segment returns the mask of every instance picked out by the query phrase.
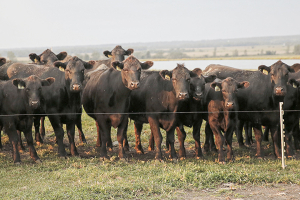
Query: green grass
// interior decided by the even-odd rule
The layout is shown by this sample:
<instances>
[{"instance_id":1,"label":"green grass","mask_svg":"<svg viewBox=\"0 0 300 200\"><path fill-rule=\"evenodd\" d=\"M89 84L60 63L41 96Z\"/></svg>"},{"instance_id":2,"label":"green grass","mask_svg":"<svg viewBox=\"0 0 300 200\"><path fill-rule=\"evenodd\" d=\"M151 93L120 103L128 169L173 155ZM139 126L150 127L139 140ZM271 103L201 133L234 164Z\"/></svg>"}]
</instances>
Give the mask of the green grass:
<instances>
[{"instance_id":1,"label":"green grass","mask_svg":"<svg viewBox=\"0 0 300 200\"><path fill-rule=\"evenodd\" d=\"M261 185L267 183L291 183L300 184L300 159L287 160L287 169L282 170L280 160L274 160L272 153L272 146L268 142L263 142L266 158L261 160L255 158L255 146L243 149L238 148L234 136L234 152L236 160L221 166L217 161L217 153L204 154L204 160L196 160L193 156L194 143L192 138L191 129L186 128L188 134L185 145L187 149L187 159L174 162L167 159L168 154L164 153L164 162L154 161L154 153L146 151L145 155L137 155L133 149L135 140L134 136L133 123L129 123L128 138L130 142L130 150L127 154L129 158L128 162L119 161L117 157L117 147L114 147L114 151L109 153L111 161L101 161L96 146L96 129L93 119L83 114L83 125L88 144L80 144L76 131L76 140L78 151L82 157L71 157L63 159L57 157L57 146L54 141L54 135L48 121L46 121L46 141L42 146L36 146L38 154L42 160L43 164L35 164L30 158L27 150L21 154L22 165L13 165L9 143L7 135L1 135L5 147L0 153L0 193L1 199L114 199L118 198L125 199L131 198L144 199L157 199L176 198L179 191L199 190L205 188L213 188L223 183L250 184ZM148 125L144 125L142 140L144 150L147 150L150 131ZM112 128L112 139L116 142L116 130ZM69 143L65 135L65 144ZM165 145L165 133L163 131L164 143ZM203 134L200 141L204 141ZM178 150L178 143L175 148Z\"/></svg>"}]
</instances>

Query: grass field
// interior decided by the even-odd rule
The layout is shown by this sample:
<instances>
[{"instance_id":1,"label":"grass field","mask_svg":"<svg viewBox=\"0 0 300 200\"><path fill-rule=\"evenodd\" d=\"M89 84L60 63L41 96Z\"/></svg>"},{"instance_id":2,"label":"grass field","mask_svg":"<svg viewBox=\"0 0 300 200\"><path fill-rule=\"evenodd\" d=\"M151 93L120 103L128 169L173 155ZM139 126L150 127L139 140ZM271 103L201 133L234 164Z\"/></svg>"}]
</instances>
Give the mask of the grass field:
<instances>
[{"instance_id":1,"label":"grass field","mask_svg":"<svg viewBox=\"0 0 300 200\"><path fill-rule=\"evenodd\" d=\"M36 146L38 154L42 160L42 164L36 164L31 160L27 148L21 155L22 165L14 165L11 155L11 148L7 136L2 134L2 140L4 147L0 152L0 199L120 199L126 199L130 198L141 199L173 199L185 197L208 197L204 191L217 188L222 184L229 183L241 187L275 185L279 183L300 185L300 167L299 152L296 152L296 158L287 160L287 168L282 170L280 160L273 159L272 146L269 142L263 142L265 154L265 160L255 159L255 145L248 148L238 148L235 136L234 139L234 152L236 160L221 166L217 161L217 153L204 154L204 160L195 160L194 155L194 143L190 129L186 128L188 135L186 141L187 159L174 162L168 160L168 154L164 153L165 158L163 162L154 161L154 153L147 151L150 132L148 124L143 127L142 142L146 155L136 155L134 148L134 137L133 122L129 126L128 134L130 145L130 151L126 152L129 158L127 162L121 161L117 158L117 146L109 153L111 161L100 161L98 150L95 146L96 142L96 129L93 119L84 114L82 119L84 131L88 144L81 144L76 131L76 141L78 150L81 157L71 157L63 159L57 157L57 146L54 141L55 137L48 121L46 121L46 136L45 143L41 146ZM218 190L214 197L221 197L232 191ZM112 139L116 142L116 130L112 128ZM237 198L243 198L243 194L235 194ZM63 143L68 144L66 135ZM203 133L200 141L204 141ZM163 144L165 144L165 134L164 137ZM26 143L23 137L24 145Z\"/></svg>"}]
</instances>

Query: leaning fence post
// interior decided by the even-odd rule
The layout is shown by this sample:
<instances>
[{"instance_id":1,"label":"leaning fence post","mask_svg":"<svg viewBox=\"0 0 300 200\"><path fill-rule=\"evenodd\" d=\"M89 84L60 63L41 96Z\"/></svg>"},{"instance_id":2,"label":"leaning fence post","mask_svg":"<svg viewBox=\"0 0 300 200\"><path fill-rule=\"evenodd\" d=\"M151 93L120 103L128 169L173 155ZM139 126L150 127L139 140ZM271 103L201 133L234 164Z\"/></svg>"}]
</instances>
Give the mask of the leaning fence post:
<instances>
[{"instance_id":1,"label":"leaning fence post","mask_svg":"<svg viewBox=\"0 0 300 200\"><path fill-rule=\"evenodd\" d=\"M281 138L281 144L282 160L282 167L284 170L286 166L285 163L285 144L284 139L285 135L283 134L285 134L284 129L284 120L283 118L284 112L282 108L283 108L283 102L279 102L280 116L280 122Z\"/></svg>"}]
</instances>

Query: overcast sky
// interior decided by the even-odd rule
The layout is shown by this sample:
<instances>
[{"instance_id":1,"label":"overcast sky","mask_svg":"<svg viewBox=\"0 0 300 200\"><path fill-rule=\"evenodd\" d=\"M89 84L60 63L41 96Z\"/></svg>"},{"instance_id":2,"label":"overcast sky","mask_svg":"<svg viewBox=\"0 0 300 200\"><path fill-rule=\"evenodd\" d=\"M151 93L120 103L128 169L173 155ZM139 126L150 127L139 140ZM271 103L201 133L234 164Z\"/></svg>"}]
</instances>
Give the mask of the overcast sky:
<instances>
[{"instance_id":1,"label":"overcast sky","mask_svg":"<svg viewBox=\"0 0 300 200\"><path fill-rule=\"evenodd\" d=\"M262 36L300 35L299 14L300 0L204 0L122 0L108 0L102 1L82 0L1 0L0 11L0 49L7 48L36 47L68 46L83 45L116 44L143 42L176 41L206 40L215 39L240 38Z\"/></svg>"}]
</instances>

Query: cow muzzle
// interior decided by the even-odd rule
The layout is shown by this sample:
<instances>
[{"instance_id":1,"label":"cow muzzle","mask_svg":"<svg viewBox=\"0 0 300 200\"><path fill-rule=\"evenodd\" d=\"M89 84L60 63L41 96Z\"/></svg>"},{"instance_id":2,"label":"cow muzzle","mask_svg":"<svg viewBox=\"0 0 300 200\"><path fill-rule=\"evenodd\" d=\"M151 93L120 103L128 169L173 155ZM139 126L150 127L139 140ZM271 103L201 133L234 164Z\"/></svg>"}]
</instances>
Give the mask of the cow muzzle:
<instances>
[{"instance_id":1,"label":"cow muzzle","mask_svg":"<svg viewBox=\"0 0 300 200\"><path fill-rule=\"evenodd\" d=\"M31 101L30 104L31 107L35 109L39 107L40 105L40 101L36 100L35 101Z\"/></svg>"},{"instance_id":2,"label":"cow muzzle","mask_svg":"<svg viewBox=\"0 0 300 200\"><path fill-rule=\"evenodd\" d=\"M184 93L182 92L178 94L178 99L183 100L188 98L189 97L188 93Z\"/></svg>"},{"instance_id":3,"label":"cow muzzle","mask_svg":"<svg viewBox=\"0 0 300 200\"><path fill-rule=\"evenodd\" d=\"M81 86L78 84L73 84L72 87L73 92L74 91L78 91L78 93L81 89Z\"/></svg>"},{"instance_id":4,"label":"cow muzzle","mask_svg":"<svg viewBox=\"0 0 300 200\"><path fill-rule=\"evenodd\" d=\"M275 90L275 95L280 96L285 96L285 92L283 88L281 87L276 87Z\"/></svg>"},{"instance_id":5,"label":"cow muzzle","mask_svg":"<svg viewBox=\"0 0 300 200\"><path fill-rule=\"evenodd\" d=\"M234 103L232 102L227 102L226 104L226 108L231 109L233 109L234 105Z\"/></svg>"},{"instance_id":6,"label":"cow muzzle","mask_svg":"<svg viewBox=\"0 0 300 200\"><path fill-rule=\"evenodd\" d=\"M195 93L194 97L193 98L194 100L199 101L202 99L203 95L203 93Z\"/></svg>"},{"instance_id":7,"label":"cow muzzle","mask_svg":"<svg viewBox=\"0 0 300 200\"><path fill-rule=\"evenodd\" d=\"M138 81L136 82L131 82L130 84L130 88L131 90L139 88L139 84L140 85Z\"/></svg>"}]
</instances>

